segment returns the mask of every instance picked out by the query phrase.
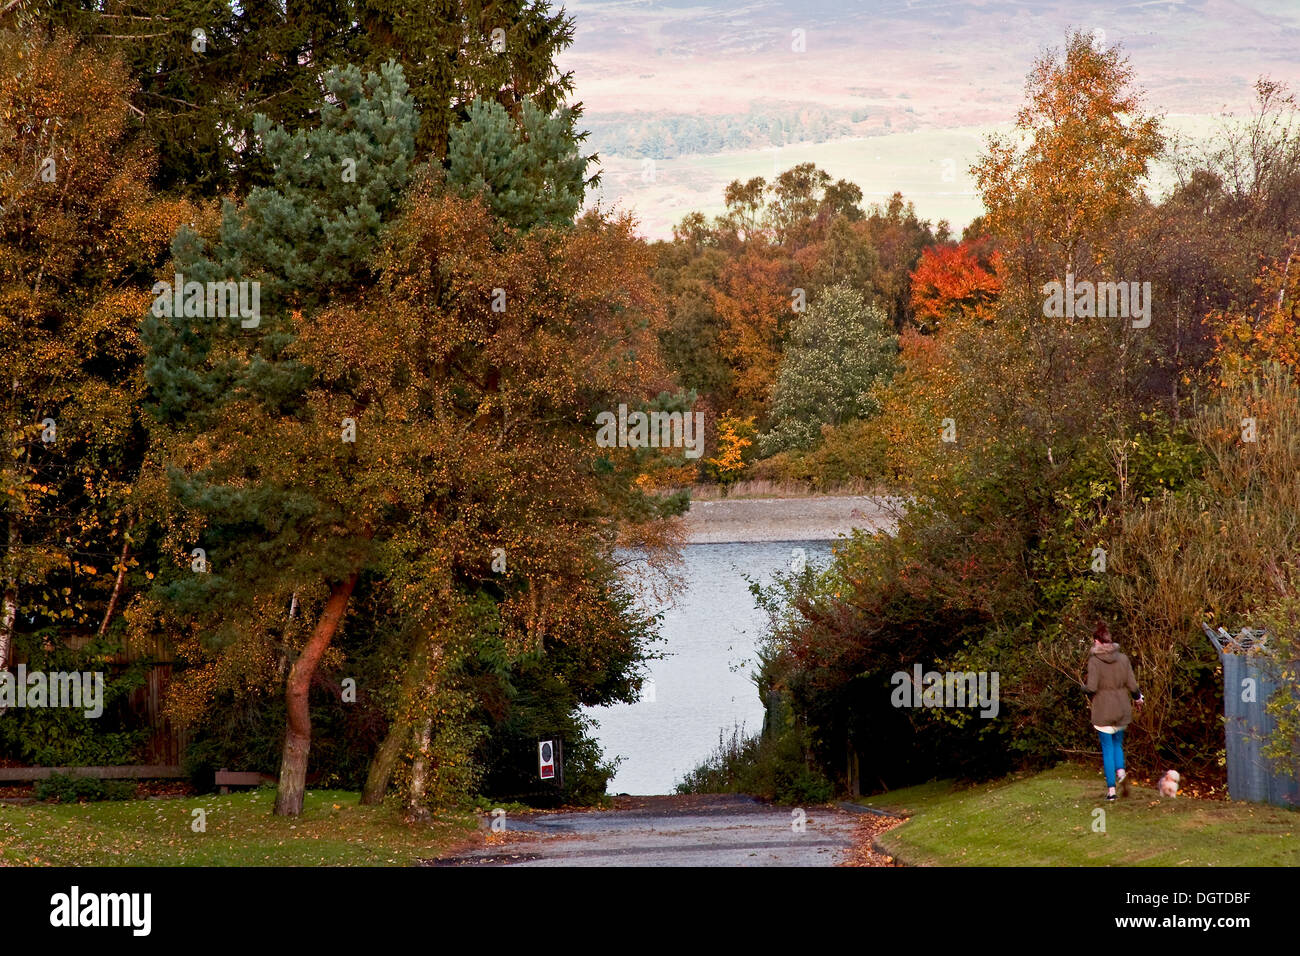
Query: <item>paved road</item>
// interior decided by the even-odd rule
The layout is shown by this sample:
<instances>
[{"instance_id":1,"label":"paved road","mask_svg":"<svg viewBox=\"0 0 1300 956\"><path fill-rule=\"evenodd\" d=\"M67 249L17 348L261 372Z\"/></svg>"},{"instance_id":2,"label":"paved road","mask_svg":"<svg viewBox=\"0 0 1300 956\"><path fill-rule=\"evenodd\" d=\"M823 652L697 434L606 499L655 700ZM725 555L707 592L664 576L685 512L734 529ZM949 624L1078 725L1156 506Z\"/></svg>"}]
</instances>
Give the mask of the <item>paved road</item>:
<instances>
[{"instance_id":1,"label":"paved road","mask_svg":"<svg viewBox=\"0 0 1300 956\"><path fill-rule=\"evenodd\" d=\"M857 816L837 809L817 808L804 811L803 829L797 830L791 808L766 805L746 796L619 797L613 810L507 816L505 833L489 835L486 845L437 861L433 865L619 866L832 866L845 861Z\"/></svg>"}]
</instances>

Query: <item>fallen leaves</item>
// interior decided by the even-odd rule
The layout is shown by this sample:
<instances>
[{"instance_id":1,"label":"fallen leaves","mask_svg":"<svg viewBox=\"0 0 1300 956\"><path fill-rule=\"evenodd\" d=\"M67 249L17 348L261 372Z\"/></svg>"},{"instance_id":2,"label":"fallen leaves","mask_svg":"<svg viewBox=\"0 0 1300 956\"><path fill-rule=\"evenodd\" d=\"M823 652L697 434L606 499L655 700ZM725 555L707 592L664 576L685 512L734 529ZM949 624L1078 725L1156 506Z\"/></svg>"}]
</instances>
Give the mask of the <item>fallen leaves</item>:
<instances>
[{"instance_id":1,"label":"fallen leaves","mask_svg":"<svg viewBox=\"0 0 1300 956\"><path fill-rule=\"evenodd\" d=\"M854 845L839 866L850 867L878 867L901 866L892 855L880 852L873 844L883 834L904 823L905 819L873 815L865 815L854 827Z\"/></svg>"}]
</instances>

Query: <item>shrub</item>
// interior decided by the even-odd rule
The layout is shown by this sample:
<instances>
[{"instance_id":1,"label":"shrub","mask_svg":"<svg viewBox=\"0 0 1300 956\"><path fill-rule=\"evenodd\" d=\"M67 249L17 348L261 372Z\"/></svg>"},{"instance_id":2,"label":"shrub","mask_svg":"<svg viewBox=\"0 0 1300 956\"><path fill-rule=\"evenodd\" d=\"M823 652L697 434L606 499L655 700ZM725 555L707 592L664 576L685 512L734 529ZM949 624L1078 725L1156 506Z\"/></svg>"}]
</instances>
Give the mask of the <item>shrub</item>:
<instances>
[{"instance_id":1,"label":"shrub","mask_svg":"<svg viewBox=\"0 0 1300 956\"><path fill-rule=\"evenodd\" d=\"M856 480L877 481L886 474L888 440L879 423L871 420L853 420L837 426L821 425L821 440L814 449L804 451L790 449L753 464L751 477L756 480L768 480L780 483L806 483L817 489L833 488Z\"/></svg>"},{"instance_id":2,"label":"shrub","mask_svg":"<svg viewBox=\"0 0 1300 956\"><path fill-rule=\"evenodd\" d=\"M781 734L745 736L741 727L733 727L729 738L720 731L718 748L694 770L689 771L676 787L676 793L747 793L787 805L827 803L832 797L835 789L824 774L806 759L805 739L792 728Z\"/></svg>"},{"instance_id":3,"label":"shrub","mask_svg":"<svg viewBox=\"0 0 1300 956\"><path fill-rule=\"evenodd\" d=\"M28 672L104 672L103 713L97 718L87 719L83 709L58 707L16 708L8 711L0 722L0 756L31 766L111 766L128 764L140 758L140 750L148 735L129 707L129 694L144 683L149 661L141 659L123 667L110 663L121 648L109 639L98 639L76 650L62 646L62 637L54 627L15 636L16 659L25 661Z\"/></svg>"},{"instance_id":4,"label":"shrub","mask_svg":"<svg viewBox=\"0 0 1300 956\"><path fill-rule=\"evenodd\" d=\"M75 775L52 774L49 778L36 782L35 795L38 800L51 800L62 803L128 800L134 798L137 792L137 784L131 780L102 780L91 777Z\"/></svg>"}]
</instances>

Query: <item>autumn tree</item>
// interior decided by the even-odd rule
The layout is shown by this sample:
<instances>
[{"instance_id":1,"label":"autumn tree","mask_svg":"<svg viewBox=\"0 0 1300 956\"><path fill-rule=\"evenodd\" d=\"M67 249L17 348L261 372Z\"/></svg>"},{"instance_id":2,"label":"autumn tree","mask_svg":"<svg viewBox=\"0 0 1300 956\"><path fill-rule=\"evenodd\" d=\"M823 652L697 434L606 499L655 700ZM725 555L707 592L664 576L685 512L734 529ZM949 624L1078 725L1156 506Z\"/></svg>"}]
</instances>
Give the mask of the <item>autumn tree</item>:
<instances>
[{"instance_id":1,"label":"autumn tree","mask_svg":"<svg viewBox=\"0 0 1300 956\"><path fill-rule=\"evenodd\" d=\"M1153 160L1162 153L1163 139L1157 118L1142 113L1142 97L1132 88L1133 70L1117 46L1105 47L1081 30L1068 33L1063 51L1047 50L1035 63L1026 83L1027 103L1018 111L1014 136L990 136L985 154L972 170L986 206L985 225L998 242L1010 268L1027 290L1048 278L1063 278L1067 271L1083 278L1094 278L1109 245L1109 234L1120 227L1122 217L1144 201L1143 188Z\"/></svg>"},{"instance_id":2,"label":"autumn tree","mask_svg":"<svg viewBox=\"0 0 1300 956\"><path fill-rule=\"evenodd\" d=\"M765 219L775 241L792 253L802 246L823 238L830 224L840 216L852 221L864 218L860 205L862 195L861 188L844 180L832 181L831 176L811 163L802 163L782 172L769 187Z\"/></svg>"},{"instance_id":3,"label":"autumn tree","mask_svg":"<svg viewBox=\"0 0 1300 956\"><path fill-rule=\"evenodd\" d=\"M923 250L948 238L946 222L935 227L917 216L913 202L905 200L901 193L895 192L886 203L873 205L855 229L873 250L877 263L872 279L876 301L889 315L896 330L901 332L911 319L911 273L916 268Z\"/></svg>"},{"instance_id":4,"label":"autumn tree","mask_svg":"<svg viewBox=\"0 0 1300 956\"><path fill-rule=\"evenodd\" d=\"M705 464L711 476L726 488L738 481L747 468L747 450L753 446L756 430L753 416L743 417L727 411L719 419L718 451L716 455L706 460Z\"/></svg>"},{"instance_id":5,"label":"autumn tree","mask_svg":"<svg viewBox=\"0 0 1300 956\"><path fill-rule=\"evenodd\" d=\"M957 314L991 319L995 313L995 305L1002 283L998 273L1001 257L995 250L990 251L988 241L965 241L955 244L942 244L925 249L912 276L911 302L914 322L922 331L935 332L947 317Z\"/></svg>"},{"instance_id":6,"label":"autumn tree","mask_svg":"<svg viewBox=\"0 0 1300 956\"><path fill-rule=\"evenodd\" d=\"M723 354L733 372L732 381L739 412L745 415L762 415L776 378L786 333L795 313L798 293L791 284L788 268L782 260L756 248L746 250L721 268L712 297L712 305L720 321L719 339Z\"/></svg>"},{"instance_id":7,"label":"autumn tree","mask_svg":"<svg viewBox=\"0 0 1300 956\"><path fill-rule=\"evenodd\" d=\"M662 355L681 386L711 396L733 396L733 370L725 358L721 343L723 321L716 311L713 292L720 272L727 261L727 255L712 243L712 234L702 215L697 214L690 227L696 230L692 240L676 229L674 241L653 243L656 259L653 275L660 290L666 314L660 345Z\"/></svg>"},{"instance_id":8,"label":"autumn tree","mask_svg":"<svg viewBox=\"0 0 1300 956\"><path fill-rule=\"evenodd\" d=\"M1271 364L1295 371L1300 369L1300 242L1294 242L1283 260L1265 264L1257 278L1255 295L1246 307L1224 310L1210 315L1210 323L1215 330L1218 374L1221 383L1235 383L1261 375Z\"/></svg>"},{"instance_id":9,"label":"autumn tree","mask_svg":"<svg viewBox=\"0 0 1300 956\"><path fill-rule=\"evenodd\" d=\"M570 227L543 226L517 233L491 216L479 200L463 200L431 180L417 188L380 254L381 278L371 301L350 320L386 340L400 341L406 389L384 402L389 420L410 421L422 438L409 463L422 474L419 497L404 506L407 518L387 534L402 545L403 566L415 569L405 602L419 599L429 625L414 647L387 741L373 763L365 800L382 799L405 753L414 754L407 776L406 805L420 814L429 776L439 765L434 740L446 720L436 703L452 672L447 661L456 637L438 622L479 592L495 594L507 653L542 652L550 641L578 642L622 627L604 596L613 546L624 524L658 519L665 505L636 487L636 449L598 449L594 412L644 400L666 382L654 348L659 305L648 275L648 250L634 237L630 221L586 216ZM375 357L376 379L387 383L391 349Z\"/></svg>"},{"instance_id":10,"label":"autumn tree","mask_svg":"<svg viewBox=\"0 0 1300 956\"><path fill-rule=\"evenodd\" d=\"M887 300L876 284L884 278L881 284L887 287L891 281L884 276L880 257L863 221L853 219L846 215L838 215L832 220L824 240L807 246L795 253L795 268L799 280L797 284L806 288L808 295L812 296L834 285L845 285L855 290L868 302Z\"/></svg>"},{"instance_id":11,"label":"autumn tree","mask_svg":"<svg viewBox=\"0 0 1300 956\"><path fill-rule=\"evenodd\" d=\"M1223 316L1255 313L1262 332L1281 327L1262 318L1278 306L1279 276L1269 265L1275 263L1283 275L1288 274L1286 262L1294 253L1294 237L1300 229L1300 208L1295 201L1295 183L1300 176L1300 117L1293 94L1280 84L1261 78L1256 84L1256 100L1248 117L1224 117L1217 131L1194 146L1181 142L1172 152L1176 184L1164 201L1138 213L1121 251L1127 273L1150 277L1160 304L1160 321L1147 331L1159 346L1147 373L1150 389L1165 393L1178 416L1181 397L1210 382L1206 371L1217 348L1223 354ZM1231 337L1248 332L1247 326L1236 326Z\"/></svg>"},{"instance_id":12,"label":"autumn tree","mask_svg":"<svg viewBox=\"0 0 1300 956\"><path fill-rule=\"evenodd\" d=\"M854 222L864 217L860 205L862 194L859 187L844 180L832 180L830 174L807 161L782 172L770 182L761 176L730 183L724 191L726 211L716 222L717 232L731 243L748 243L759 240L782 246L791 254L808 243L821 240L832 222L839 216Z\"/></svg>"},{"instance_id":13,"label":"autumn tree","mask_svg":"<svg viewBox=\"0 0 1300 956\"><path fill-rule=\"evenodd\" d=\"M329 75L330 100L318 129L291 132L260 118L256 127L276 168L272 186L255 188L242 208L228 203L213 251L191 230L181 230L172 247L183 291L167 286L144 324L149 353L147 372L170 491L191 521L178 523L172 540L183 570L169 575L162 592L173 605L194 616L212 616L213 637L228 644L263 616L253 610L278 605L277 638L298 650L285 682L288 722L275 812L292 815L301 813L310 737L308 695L314 673L340 626L357 583L384 532L382 503L400 484L392 473L379 477L390 452L382 426L364 432L358 397L321 379L332 370L298 343L331 302L357 294L368 275L367 256L413 169L417 118L399 66L390 63L379 75L348 68ZM237 283L254 309L214 314L203 289L225 282ZM339 324L337 348L360 359L363 347L387 352L392 347Z\"/></svg>"},{"instance_id":14,"label":"autumn tree","mask_svg":"<svg viewBox=\"0 0 1300 956\"><path fill-rule=\"evenodd\" d=\"M141 137L132 132L128 104L134 91L121 62L100 57L67 37L22 36L0 31L0 255L0 362L7 374L0 400L6 434L0 485L0 669L9 665L17 630L57 627L62 635L105 633L120 601L132 555L132 486L147 444L139 407L142 397L139 316L148 304L153 272L164 259L171 232L199 214L192 206L156 196L148 185L155 160Z\"/></svg>"}]
</instances>

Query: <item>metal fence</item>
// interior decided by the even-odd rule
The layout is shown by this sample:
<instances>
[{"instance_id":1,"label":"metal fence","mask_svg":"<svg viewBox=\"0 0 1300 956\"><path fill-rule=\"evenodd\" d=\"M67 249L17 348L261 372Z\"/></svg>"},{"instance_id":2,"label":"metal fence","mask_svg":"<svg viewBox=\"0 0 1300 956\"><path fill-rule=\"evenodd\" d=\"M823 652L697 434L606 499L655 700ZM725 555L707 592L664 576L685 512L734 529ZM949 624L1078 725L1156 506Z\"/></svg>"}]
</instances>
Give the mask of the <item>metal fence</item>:
<instances>
[{"instance_id":1,"label":"metal fence","mask_svg":"<svg viewBox=\"0 0 1300 956\"><path fill-rule=\"evenodd\" d=\"M1201 624L1216 649L1223 667L1225 740L1229 796L1234 800L1268 803L1283 806L1300 806L1300 750L1292 746L1290 766L1269 760L1262 752L1277 727L1276 722L1267 711L1267 702L1279 689L1275 664L1268 651L1266 633L1245 628L1235 637L1221 627L1216 631Z\"/></svg>"}]
</instances>

